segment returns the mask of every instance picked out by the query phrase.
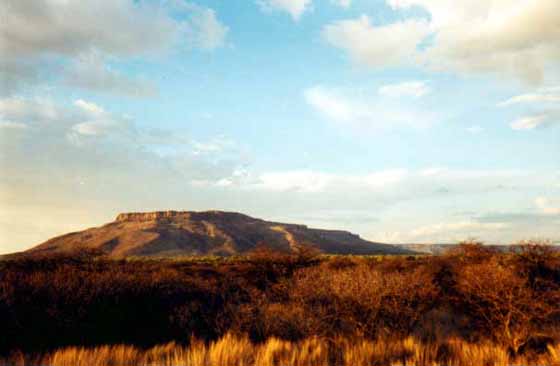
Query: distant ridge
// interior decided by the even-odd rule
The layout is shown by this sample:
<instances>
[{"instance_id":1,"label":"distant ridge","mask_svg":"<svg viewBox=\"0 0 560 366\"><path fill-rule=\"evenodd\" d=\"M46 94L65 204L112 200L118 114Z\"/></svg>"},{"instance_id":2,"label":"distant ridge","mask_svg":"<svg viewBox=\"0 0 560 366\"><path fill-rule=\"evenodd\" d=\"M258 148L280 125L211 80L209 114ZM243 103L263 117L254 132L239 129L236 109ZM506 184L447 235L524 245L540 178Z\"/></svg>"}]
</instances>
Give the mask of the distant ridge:
<instances>
[{"instance_id":1,"label":"distant ridge","mask_svg":"<svg viewBox=\"0 0 560 366\"><path fill-rule=\"evenodd\" d=\"M449 251L459 247L459 243L452 244L448 243L443 244L395 244L404 249L410 250L419 253L424 254L439 255L444 254ZM522 242L521 244L483 244L486 248L494 250L498 252L510 252L519 250L523 246ZM560 250L560 246L556 243L550 243L553 244L549 247L555 250Z\"/></svg>"},{"instance_id":2,"label":"distant ridge","mask_svg":"<svg viewBox=\"0 0 560 366\"><path fill-rule=\"evenodd\" d=\"M303 246L313 247L323 253L334 254L413 254L414 251L394 245L369 242L347 231L315 229L302 225L271 222L255 218L237 212L211 211L198 212L192 211L157 211L153 212L136 212L119 214L114 221L99 227L55 237L27 251L26 253L63 253L83 249L98 250L112 257L142 256L147 257L164 257L202 255L211 255L228 256L248 253L261 245L280 251L290 253L297 252Z\"/></svg>"}]
</instances>

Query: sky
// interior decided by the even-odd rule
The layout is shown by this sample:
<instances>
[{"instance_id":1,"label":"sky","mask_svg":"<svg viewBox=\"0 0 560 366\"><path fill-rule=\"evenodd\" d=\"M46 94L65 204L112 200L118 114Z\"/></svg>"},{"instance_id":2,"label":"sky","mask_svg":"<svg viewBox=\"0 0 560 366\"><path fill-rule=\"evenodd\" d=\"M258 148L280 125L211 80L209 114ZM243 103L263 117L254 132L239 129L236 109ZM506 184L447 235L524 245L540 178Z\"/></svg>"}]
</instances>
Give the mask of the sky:
<instances>
[{"instance_id":1,"label":"sky","mask_svg":"<svg viewBox=\"0 0 560 366\"><path fill-rule=\"evenodd\" d=\"M306 224L312 227L349 230L369 240L392 243L439 243L475 238L490 243L508 243L534 239L560 240L560 2L556 0L290 0L95 0L2 0L0 8L0 254L27 249L51 237L111 222L119 212L165 210L229 210L269 220Z\"/></svg>"}]
</instances>

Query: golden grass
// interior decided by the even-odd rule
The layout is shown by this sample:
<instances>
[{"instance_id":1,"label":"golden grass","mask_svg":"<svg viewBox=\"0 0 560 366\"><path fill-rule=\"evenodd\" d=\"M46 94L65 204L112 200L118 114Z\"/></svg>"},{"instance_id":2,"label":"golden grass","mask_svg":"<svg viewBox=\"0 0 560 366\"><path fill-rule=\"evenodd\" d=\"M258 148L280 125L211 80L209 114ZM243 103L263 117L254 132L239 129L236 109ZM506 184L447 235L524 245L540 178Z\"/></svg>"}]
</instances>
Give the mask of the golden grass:
<instances>
[{"instance_id":1,"label":"golden grass","mask_svg":"<svg viewBox=\"0 0 560 366\"><path fill-rule=\"evenodd\" d=\"M102 346L93 348L73 347L63 348L33 361L20 354L14 355L10 362L0 360L0 365L27 366L201 366L404 366L508 366L514 365L551 366L560 365L560 344L548 347L548 352L528 359L519 357L513 360L503 348L488 343L472 344L456 339L437 344L423 344L411 337L393 341L339 338L334 340L311 338L296 343L272 338L261 344L254 344L246 337L227 334L222 338L209 344L194 340L188 348L174 343L156 346L146 350L126 345Z\"/></svg>"}]
</instances>

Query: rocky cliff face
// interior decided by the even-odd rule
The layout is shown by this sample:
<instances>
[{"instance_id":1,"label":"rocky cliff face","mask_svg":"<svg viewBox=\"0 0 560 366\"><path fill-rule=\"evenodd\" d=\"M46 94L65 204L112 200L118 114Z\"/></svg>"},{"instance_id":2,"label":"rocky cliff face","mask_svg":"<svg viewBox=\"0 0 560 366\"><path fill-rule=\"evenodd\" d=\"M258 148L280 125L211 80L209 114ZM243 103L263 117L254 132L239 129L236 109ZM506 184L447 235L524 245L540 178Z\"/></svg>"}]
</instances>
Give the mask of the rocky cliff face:
<instances>
[{"instance_id":1,"label":"rocky cliff face","mask_svg":"<svg viewBox=\"0 0 560 366\"><path fill-rule=\"evenodd\" d=\"M289 252L298 251L301 246L311 246L325 253L340 254L407 254L411 251L391 245L370 242L362 239L357 235L344 231L313 229L303 225L289 224L270 222L233 212L213 211L198 212L190 211L157 211L142 213L123 213L118 215L115 221L102 226L53 238L29 251L32 252L68 252L79 249L93 249L100 250L113 257L140 256L153 256L157 257L195 255L234 255L248 253L259 245L264 245L280 251Z\"/></svg>"}]
</instances>

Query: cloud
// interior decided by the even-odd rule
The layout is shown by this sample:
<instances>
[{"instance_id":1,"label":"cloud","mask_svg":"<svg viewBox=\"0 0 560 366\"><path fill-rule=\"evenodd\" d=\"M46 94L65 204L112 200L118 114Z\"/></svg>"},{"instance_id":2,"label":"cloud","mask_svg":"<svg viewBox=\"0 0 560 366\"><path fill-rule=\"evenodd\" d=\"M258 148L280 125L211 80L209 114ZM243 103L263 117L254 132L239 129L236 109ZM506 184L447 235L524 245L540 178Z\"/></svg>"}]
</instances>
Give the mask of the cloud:
<instances>
[{"instance_id":1,"label":"cloud","mask_svg":"<svg viewBox=\"0 0 560 366\"><path fill-rule=\"evenodd\" d=\"M63 83L71 87L87 90L127 96L132 97L152 97L158 94L157 86L145 80L130 78L112 69L98 52L79 56L68 68L63 71Z\"/></svg>"},{"instance_id":2,"label":"cloud","mask_svg":"<svg viewBox=\"0 0 560 366\"><path fill-rule=\"evenodd\" d=\"M256 204L268 218L279 221L304 223L313 226L349 230L363 235L371 240L400 242L417 241L452 241L464 239L474 235L493 241L519 240L540 233L551 238L558 236L550 230L550 223L532 227L528 225L510 225L503 223L488 225L477 225L477 220L472 213L466 217L451 222L464 224L451 226L454 235L446 235L442 227L440 234L435 233L430 238L426 229L424 238L410 236L413 230L450 222L446 220L460 207L465 211L481 212L495 206L497 202L511 202L522 193L555 185L557 178L554 174L542 172L499 170L464 170L441 168L430 168L414 170L400 169L372 170L361 174L346 174L314 170L254 171L249 167L240 170L232 177L216 182L202 182L202 186L219 188L226 196L230 194L238 199L243 198L242 211L251 210L252 204ZM493 197L492 206L488 207L489 197Z\"/></svg>"},{"instance_id":3,"label":"cloud","mask_svg":"<svg viewBox=\"0 0 560 366\"><path fill-rule=\"evenodd\" d=\"M34 60L3 60L0 53L0 97L14 95L25 88L39 83L41 78L41 73L37 64Z\"/></svg>"},{"instance_id":4,"label":"cloud","mask_svg":"<svg viewBox=\"0 0 560 366\"><path fill-rule=\"evenodd\" d=\"M328 224L331 227L336 227L342 225L352 224L357 222L365 224L379 221L378 217L370 211L366 210L355 210L348 209L344 210L326 210L310 211L299 214L292 215L293 218L297 220L298 223L313 223L313 225L320 225L321 228Z\"/></svg>"},{"instance_id":5,"label":"cloud","mask_svg":"<svg viewBox=\"0 0 560 366\"><path fill-rule=\"evenodd\" d=\"M318 193L330 191L339 187L354 187L362 189L369 189L373 190L380 189L389 185L397 183L405 178L408 174L406 170L400 169L368 173L370 174L359 176L347 175L339 175L313 171L296 171L276 172L262 173L249 187L260 189L271 191Z\"/></svg>"},{"instance_id":6,"label":"cloud","mask_svg":"<svg viewBox=\"0 0 560 366\"><path fill-rule=\"evenodd\" d=\"M373 67L379 67L396 66L413 62L416 55L416 46L430 33L429 24L423 20L409 20L385 25L373 26L368 16L363 15L356 19L336 21L324 27L323 36L327 42L336 47L347 51L356 62Z\"/></svg>"},{"instance_id":7,"label":"cloud","mask_svg":"<svg viewBox=\"0 0 560 366\"><path fill-rule=\"evenodd\" d=\"M495 199L491 206L486 207L478 203L474 206L468 206L469 202L481 200L483 196L467 194L463 203L460 197L465 195L466 191L459 191L456 186L452 191L456 193L446 198L444 204L453 207L476 207L476 209L453 213L434 210L432 206L420 207L420 217L417 211L401 214L392 219L387 219L387 212L380 213L381 221L376 227L382 231L372 231L369 237L376 240L397 243L415 242L436 243L454 243L471 238L476 238L490 244L515 243L525 240L536 239L540 240L547 239L558 241L559 237L556 229L560 223L560 212L555 209L558 205L553 204L550 199L541 197L529 203L529 207L514 207L509 211L492 211L496 201ZM524 189L509 197L518 198L528 191ZM504 193L496 189L490 194L494 198ZM406 231L404 227L412 225L412 229ZM409 210L415 206L408 202ZM421 202L429 202L420 197ZM429 210L431 215L424 215ZM449 221L450 216L455 219ZM435 198L430 199L433 203Z\"/></svg>"},{"instance_id":8,"label":"cloud","mask_svg":"<svg viewBox=\"0 0 560 366\"><path fill-rule=\"evenodd\" d=\"M535 225L544 223L549 224L559 222L560 217L555 217L537 212L495 212L479 215L475 215L472 219L480 223L489 223L513 225Z\"/></svg>"},{"instance_id":9,"label":"cloud","mask_svg":"<svg viewBox=\"0 0 560 366\"><path fill-rule=\"evenodd\" d=\"M190 34L196 45L202 49L213 50L224 46L225 44L229 28L223 24L217 19L215 11L211 9L200 7L196 7L195 15L191 19L191 21L188 34Z\"/></svg>"},{"instance_id":10,"label":"cloud","mask_svg":"<svg viewBox=\"0 0 560 366\"><path fill-rule=\"evenodd\" d=\"M516 120L510 124L511 128L514 130L531 130L544 125L548 117L549 116L545 114L540 114L542 115L537 115L525 117Z\"/></svg>"},{"instance_id":11,"label":"cloud","mask_svg":"<svg viewBox=\"0 0 560 366\"><path fill-rule=\"evenodd\" d=\"M556 72L560 58L560 30L557 26L560 22L560 3L556 0L514 0L484 1L470 0L458 2L449 2L437 0L387 0L388 4L396 11L407 17L409 8L418 6L429 13L429 19L416 17L373 27L367 17L335 22L325 27L326 38L334 46L345 50L359 63L375 68L408 65L423 67L430 70L466 74L492 74L516 78L531 83L540 83L550 74Z\"/></svg>"},{"instance_id":12,"label":"cloud","mask_svg":"<svg viewBox=\"0 0 560 366\"><path fill-rule=\"evenodd\" d=\"M429 167L416 170L399 169L373 170L358 174L346 174L315 170L293 170L256 172L246 169L237 181L228 180L221 188L240 198L245 194L255 197L271 219L286 222L299 222L314 226L348 230L358 233L371 240L398 242L454 242L474 236L489 242L505 242L524 239L539 235L550 238L557 238L552 220L539 222L538 226L531 226L531 219L513 224L503 221L483 223L475 213L490 210L497 205L507 207L521 195L558 184L558 178L554 172L537 172L494 169L490 170L452 169L441 167ZM453 214L459 208L469 213L458 219ZM348 213L353 219L345 218L344 211Z\"/></svg>"},{"instance_id":13,"label":"cloud","mask_svg":"<svg viewBox=\"0 0 560 366\"><path fill-rule=\"evenodd\" d=\"M19 122L5 121L0 120L0 129L13 129L17 130L26 129L27 127L28 126L24 124Z\"/></svg>"},{"instance_id":14,"label":"cloud","mask_svg":"<svg viewBox=\"0 0 560 366\"><path fill-rule=\"evenodd\" d=\"M234 142L224 137L216 138L209 141L196 141L181 132L138 128L131 117L109 112L94 102L79 99L70 104L61 104L48 99L12 98L0 99L0 121L10 121L10 125L22 126L26 131L23 141L6 141L5 157L17 173L17 158L9 159L11 153L19 152L23 153L29 149L46 149L39 154L31 154L39 159L51 157L56 161L55 165L70 161L78 164L81 158L85 158L83 168L88 170L89 154L110 154L114 151L116 161L124 156L136 161L133 165L142 165L146 157L153 161L161 161L163 165L182 171L187 165L193 171L184 170L185 175L192 175L197 181L201 177L195 166L207 173L211 172L214 167L232 165L224 170L230 172L222 174L217 171L206 178L216 181L229 176L236 166L236 160L243 159L241 151ZM103 166L95 166L96 173L103 174ZM207 148L203 153L199 153L203 147ZM22 166L26 166L27 162L19 162ZM48 169L48 164L39 169ZM186 177L181 173L182 179ZM30 163L35 160L30 158Z\"/></svg>"},{"instance_id":15,"label":"cloud","mask_svg":"<svg viewBox=\"0 0 560 366\"><path fill-rule=\"evenodd\" d=\"M389 195L394 193L430 196L442 194L436 187L447 187L446 193L503 191L512 185L507 182L515 181L516 190L534 184L522 180L530 176L530 172L510 170L467 170L440 168L431 168L414 170L400 169L374 170L364 174L338 174L312 170L270 171L251 176L245 181L241 181L239 187L246 189L257 189L266 191L318 193L351 192L357 191L364 192L376 192ZM547 184L551 183L546 179Z\"/></svg>"},{"instance_id":16,"label":"cloud","mask_svg":"<svg viewBox=\"0 0 560 366\"><path fill-rule=\"evenodd\" d=\"M208 145L215 141L195 140L182 130L145 129L135 124L133 119L113 112L90 100L81 100L61 102L45 98L0 98L0 121L10 121L10 128L0 128L0 142L2 149L0 156L0 200L3 208L0 213L0 252L21 249L56 235L109 221L118 211L168 209L202 209L214 206L219 209L216 202L224 202L217 192L206 192L218 182L225 179L236 179L236 174L247 164L246 153L232 142L226 148L197 153L201 145Z\"/></svg>"},{"instance_id":17,"label":"cloud","mask_svg":"<svg viewBox=\"0 0 560 366\"><path fill-rule=\"evenodd\" d=\"M532 93L515 96L505 101L498 104L498 106L503 106L501 107L508 106L517 104L528 103L560 103L560 92L553 93L548 91L544 91L542 92Z\"/></svg>"},{"instance_id":18,"label":"cloud","mask_svg":"<svg viewBox=\"0 0 560 366\"><path fill-rule=\"evenodd\" d=\"M348 8L351 6L352 0L331 0L331 2L338 6L342 7L343 8Z\"/></svg>"},{"instance_id":19,"label":"cloud","mask_svg":"<svg viewBox=\"0 0 560 366\"><path fill-rule=\"evenodd\" d=\"M79 144L83 142L79 137L96 137L107 136L113 134L130 135L134 135L136 132L130 120L124 117L118 117L106 112L100 107L93 103L81 100L77 100L74 104L80 108L85 112L85 121L73 125L67 135L71 142Z\"/></svg>"},{"instance_id":20,"label":"cloud","mask_svg":"<svg viewBox=\"0 0 560 366\"><path fill-rule=\"evenodd\" d=\"M72 104L62 105L56 103L50 99L42 98L35 98L31 99L12 97L0 99L0 120L9 121L11 125L26 129L34 136L38 134L44 134L46 139L52 135L66 136L73 135L72 140L74 144L78 142L79 135L86 136L105 136L117 130L124 134L130 134L134 133L129 120L123 116L119 116L108 112L95 103L79 99Z\"/></svg>"},{"instance_id":21,"label":"cloud","mask_svg":"<svg viewBox=\"0 0 560 366\"><path fill-rule=\"evenodd\" d=\"M27 99L19 97L11 97L0 99L0 119L21 123L28 125L39 124L49 124L61 121L61 117L64 113L65 117L70 117L70 114L66 113L65 108L61 108L49 99L41 98Z\"/></svg>"},{"instance_id":22,"label":"cloud","mask_svg":"<svg viewBox=\"0 0 560 366\"><path fill-rule=\"evenodd\" d=\"M298 21L305 11L311 6L312 0L258 0L257 2L261 9L266 12L275 11L281 11L286 12L290 14L294 21Z\"/></svg>"},{"instance_id":23,"label":"cloud","mask_svg":"<svg viewBox=\"0 0 560 366\"><path fill-rule=\"evenodd\" d=\"M78 107L84 111L91 114L95 116L100 116L106 113L104 109L101 107L92 102L88 102L81 99L79 99L74 102L74 105Z\"/></svg>"},{"instance_id":24,"label":"cloud","mask_svg":"<svg viewBox=\"0 0 560 366\"><path fill-rule=\"evenodd\" d=\"M180 25L172 19L165 10L152 4L143 2L137 3L130 1L113 1L103 0L94 2L42 0L34 2L27 2L15 0L2 1L2 13L9 14L1 26L0 54L4 57L35 57L45 55L76 55L93 49L116 56L135 56L163 50L174 42Z\"/></svg>"},{"instance_id":25,"label":"cloud","mask_svg":"<svg viewBox=\"0 0 560 366\"><path fill-rule=\"evenodd\" d=\"M237 148L237 144L234 141L223 136L219 136L206 141L194 141L192 142L194 154L199 155L207 154L211 154L219 152L223 152L229 150Z\"/></svg>"},{"instance_id":26,"label":"cloud","mask_svg":"<svg viewBox=\"0 0 560 366\"><path fill-rule=\"evenodd\" d=\"M482 127L477 125L472 125L474 126L471 126L466 129L469 133L474 134L479 134L485 131L486 130Z\"/></svg>"},{"instance_id":27,"label":"cloud","mask_svg":"<svg viewBox=\"0 0 560 366\"><path fill-rule=\"evenodd\" d=\"M33 1L6 0L0 3L0 13L7 14L0 26L0 70L9 77L2 77L4 95L15 93L23 87L36 84L46 79L53 79L53 75L63 75L63 80L69 85L101 92L105 91L130 96L154 96L154 87L143 81L125 77L105 64L108 58L114 63L164 54L171 49L185 44L210 50L224 45L228 29L217 20L214 10L184 2L162 2L119 0L101 0L93 2L46 0ZM49 66L57 71L44 76L42 71Z\"/></svg>"},{"instance_id":28,"label":"cloud","mask_svg":"<svg viewBox=\"0 0 560 366\"><path fill-rule=\"evenodd\" d=\"M1 150L0 201L4 209L0 214L0 252L22 249L56 235L108 222L120 211L138 211L162 209L200 210L213 208L244 212L253 216L273 220L304 223L316 226L350 230L370 239L409 241L412 230L440 224L453 224L478 221L473 216L448 222L444 219L457 210L482 212L492 197L491 204L516 202L521 194L558 186L558 172L499 170L466 170L435 167L413 170L396 167L392 169L374 169L354 174L317 170L289 170L259 169L253 166L247 152L225 136L217 136L207 139L193 138L184 131L141 128L132 118L123 116L89 99L59 102L44 98L0 98L0 119L28 126L22 129L0 129ZM533 227L526 221L513 225L454 225L452 239L476 234L485 239L514 240L536 233L555 239L553 216L549 214L547 220ZM451 239L445 233L429 235L429 230L424 229L425 240ZM558 207L553 202L548 207Z\"/></svg>"},{"instance_id":29,"label":"cloud","mask_svg":"<svg viewBox=\"0 0 560 366\"><path fill-rule=\"evenodd\" d=\"M409 236L410 239L418 241L433 240L449 242L455 242L473 237L478 237L486 233L489 229L490 231L507 229L510 224L502 223L483 223L472 221L461 221L459 222L448 222L440 223L419 227L412 230Z\"/></svg>"},{"instance_id":30,"label":"cloud","mask_svg":"<svg viewBox=\"0 0 560 366\"><path fill-rule=\"evenodd\" d=\"M386 129L394 129L406 127L419 128L426 128L438 122L439 116L423 105L410 100L402 101L394 97L399 92L404 93L403 88L398 92L390 87L379 94L372 91L332 87L318 85L304 90L304 100L318 112L330 120L360 132L374 132Z\"/></svg>"},{"instance_id":31,"label":"cloud","mask_svg":"<svg viewBox=\"0 0 560 366\"><path fill-rule=\"evenodd\" d=\"M544 214L549 215L560 215L560 201L557 201L555 205L550 199L540 196L542 197L537 197L535 200L535 204L540 211Z\"/></svg>"},{"instance_id":32,"label":"cloud","mask_svg":"<svg viewBox=\"0 0 560 366\"><path fill-rule=\"evenodd\" d=\"M384 85L377 90L380 95L391 97L413 97L418 98L430 93L431 89L425 82L421 81L408 81L399 83Z\"/></svg>"},{"instance_id":33,"label":"cloud","mask_svg":"<svg viewBox=\"0 0 560 366\"><path fill-rule=\"evenodd\" d=\"M560 87L548 87L546 88L541 88L535 92L514 96L498 104L501 107L513 107L522 108L526 111L525 116L517 119L510 124L511 128L515 130L530 130L541 127L549 126L560 123Z\"/></svg>"}]
</instances>

